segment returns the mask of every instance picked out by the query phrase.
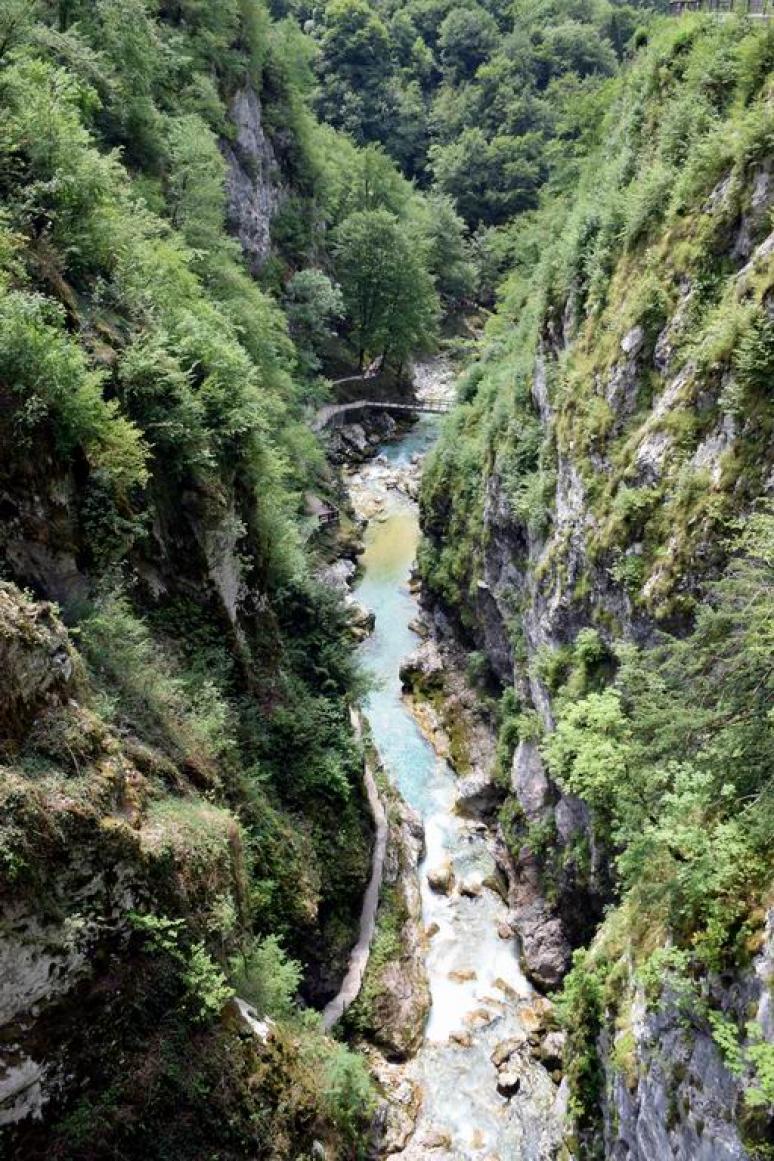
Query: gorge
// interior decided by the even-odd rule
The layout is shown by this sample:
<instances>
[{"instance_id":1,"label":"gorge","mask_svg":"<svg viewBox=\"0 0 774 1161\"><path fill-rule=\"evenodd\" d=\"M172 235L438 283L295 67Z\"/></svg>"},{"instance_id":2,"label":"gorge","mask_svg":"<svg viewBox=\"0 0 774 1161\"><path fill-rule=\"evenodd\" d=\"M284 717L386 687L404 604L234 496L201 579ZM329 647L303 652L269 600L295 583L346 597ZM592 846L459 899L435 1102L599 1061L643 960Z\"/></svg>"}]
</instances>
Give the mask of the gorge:
<instances>
[{"instance_id":1,"label":"gorge","mask_svg":"<svg viewBox=\"0 0 774 1161\"><path fill-rule=\"evenodd\" d=\"M0 0L0 1154L12 1161L356 1161L768 1161L774 1129L772 700L774 696L774 25L766 4L693 12L642 0Z\"/></svg>"}]
</instances>

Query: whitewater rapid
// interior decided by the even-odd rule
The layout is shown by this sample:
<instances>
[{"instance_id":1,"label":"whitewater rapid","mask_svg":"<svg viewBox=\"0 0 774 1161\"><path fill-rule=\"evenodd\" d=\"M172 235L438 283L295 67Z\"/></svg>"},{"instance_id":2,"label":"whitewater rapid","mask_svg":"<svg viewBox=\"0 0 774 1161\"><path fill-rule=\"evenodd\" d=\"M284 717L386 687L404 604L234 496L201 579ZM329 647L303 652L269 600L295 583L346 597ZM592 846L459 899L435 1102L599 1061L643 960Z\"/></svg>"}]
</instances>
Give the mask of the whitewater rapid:
<instances>
[{"instance_id":1,"label":"whitewater rapid","mask_svg":"<svg viewBox=\"0 0 774 1161\"><path fill-rule=\"evenodd\" d=\"M526 1039L520 1001L529 1002L532 989L520 969L515 942L497 934L507 919L507 906L498 894L483 885L478 897L465 897L456 889L447 896L431 891L425 871L450 859L457 883L481 883L496 872L484 827L455 814L456 775L424 737L401 694L400 663L420 641L410 627L420 610L408 583L419 537L417 504L388 483L426 453L436 437L439 421L425 417L405 437L381 449L383 458L357 470L355 482L358 498L377 512L367 528L362 576L355 593L358 601L376 613L375 633L362 645L362 661L377 683L362 707L387 774L424 823L427 853L420 871L424 928L433 934L427 941L426 961L432 1004L421 1049L404 1073L422 1087L423 1101L415 1133L400 1157L407 1161L429 1156L438 1161L539 1161L552 1156L559 1138L561 1095L545 1069L523 1052L518 1057L519 1091L508 1099L499 1093L492 1052L507 1039Z\"/></svg>"}]
</instances>

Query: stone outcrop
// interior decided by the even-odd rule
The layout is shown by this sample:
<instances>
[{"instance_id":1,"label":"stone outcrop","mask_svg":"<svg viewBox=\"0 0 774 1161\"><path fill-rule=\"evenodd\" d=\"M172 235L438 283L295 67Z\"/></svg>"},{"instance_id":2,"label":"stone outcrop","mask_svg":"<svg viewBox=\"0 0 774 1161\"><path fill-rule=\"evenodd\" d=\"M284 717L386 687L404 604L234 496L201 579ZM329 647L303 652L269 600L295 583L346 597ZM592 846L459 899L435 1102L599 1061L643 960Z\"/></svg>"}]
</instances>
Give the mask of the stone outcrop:
<instances>
[{"instance_id":1,"label":"stone outcrop","mask_svg":"<svg viewBox=\"0 0 774 1161\"><path fill-rule=\"evenodd\" d=\"M387 412L367 408L358 410L353 421L333 426L327 435L326 450L329 459L333 464L342 465L361 464L373 459L378 455L380 444L395 437L398 427L396 420Z\"/></svg>"},{"instance_id":2,"label":"stone outcrop","mask_svg":"<svg viewBox=\"0 0 774 1161\"><path fill-rule=\"evenodd\" d=\"M0 737L6 747L24 736L39 713L62 706L75 695L82 680L79 661L66 630L50 604L24 601L13 584L0 583L0 671L3 675L3 695L0 699Z\"/></svg>"},{"instance_id":3,"label":"stone outcrop","mask_svg":"<svg viewBox=\"0 0 774 1161\"><path fill-rule=\"evenodd\" d=\"M275 151L264 130L260 101L253 88L248 85L236 93L231 103L230 118L235 131L233 137L220 143L227 166L226 194L229 227L239 240L248 266L252 273L258 274L268 258L271 250L271 224L286 195Z\"/></svg>"},{"instance_id":4,"label":"stone outcrop","mask_svg":"<svg viewBox=\"0 0 774 1161\"><path fill-rule=\"evenodd\" d=\"M424 853L424 833L420 817L391 790L390 825L384 868L384 886L380 912L386 907L393 909L399 920L400 954L368 972L363 998L368 1026L368 1038L388 1060L401 1061L413 1055L420 1045L430 1004L430 997L423 953L422 907L419 888L418 867Z\"/></svg>"}]
</instances>

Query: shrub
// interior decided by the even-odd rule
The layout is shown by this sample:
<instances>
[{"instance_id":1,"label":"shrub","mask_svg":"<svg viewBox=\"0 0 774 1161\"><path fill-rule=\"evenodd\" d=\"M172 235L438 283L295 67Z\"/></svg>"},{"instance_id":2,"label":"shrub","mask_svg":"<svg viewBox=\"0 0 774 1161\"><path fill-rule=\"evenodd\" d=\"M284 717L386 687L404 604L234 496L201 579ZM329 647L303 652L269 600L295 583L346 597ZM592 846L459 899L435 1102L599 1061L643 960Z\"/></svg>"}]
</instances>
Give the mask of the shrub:
<instances>
[{"instance_id":1,"label":"shrub","mask_svg":"<svg viewBox=\"0 0 774 1161\"><path fill-rule=\"evenodd\" d=\"M295 999L301 979L301 966L286 955L277 936L269 935L262 939L255 937L236 955L229 962L232 983L238 994L254 1006L259 1014L277 1018L290 1015L294 1009Z\"/></svg>"}]
</instances>

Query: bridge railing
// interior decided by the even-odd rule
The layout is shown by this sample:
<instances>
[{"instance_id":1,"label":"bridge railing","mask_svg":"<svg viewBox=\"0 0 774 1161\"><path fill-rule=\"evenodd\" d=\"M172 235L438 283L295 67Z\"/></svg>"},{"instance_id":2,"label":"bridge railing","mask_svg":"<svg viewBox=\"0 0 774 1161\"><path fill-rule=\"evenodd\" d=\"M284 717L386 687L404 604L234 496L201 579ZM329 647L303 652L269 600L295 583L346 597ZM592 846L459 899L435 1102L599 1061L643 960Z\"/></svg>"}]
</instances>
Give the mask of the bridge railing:
<instances>
[{"instance_id":1,"label":"bridge railing","mask_svg":"<svg viewBox=\"0 0 774 1161\"><path fill-rule=\"evenodd\" d=\"M413 401L409 402L400 402L388 400L372 400L367 399L338 404L330 404L323 407L318 411L312 422L313 431L320 432L333 421L351 412L355 412L366 409L374 409L386 411L399 411L409 413L420 413L447 414L452 408L452 404L444 401L432 402Z\"/></svg>"},{"instance_id":2,"label":"bridge railing","mask_svg":"<svg viewBox=\"0 0 774 1161\"><path fill-rule=\"evenodd\" d=\"M672 0L669 6L670 14L676 16L691 12L706 12L721 15L736 13L753 17L768 19L774 17L774 0Z\"/></svg>"}]
</instances>

